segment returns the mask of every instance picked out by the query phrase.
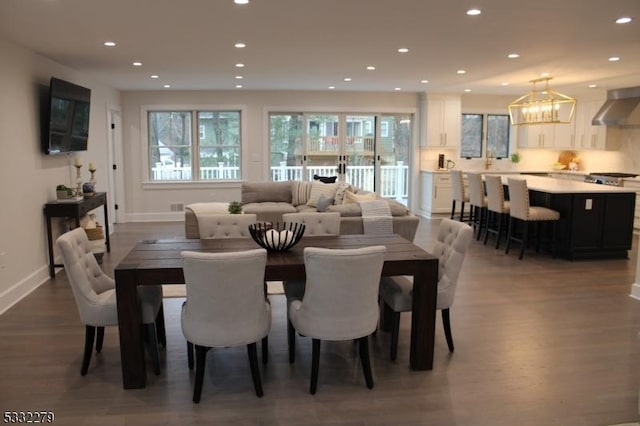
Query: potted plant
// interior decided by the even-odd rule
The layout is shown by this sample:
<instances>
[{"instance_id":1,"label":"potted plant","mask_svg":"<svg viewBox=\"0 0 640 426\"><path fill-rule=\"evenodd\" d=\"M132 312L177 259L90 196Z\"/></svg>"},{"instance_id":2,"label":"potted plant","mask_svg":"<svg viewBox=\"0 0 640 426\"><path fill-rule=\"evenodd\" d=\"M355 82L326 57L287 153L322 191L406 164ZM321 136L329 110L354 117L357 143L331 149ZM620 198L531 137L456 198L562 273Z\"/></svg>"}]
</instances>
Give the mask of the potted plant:
<instances>
[{"instance_id":1,"label":"potted plant","mask_svg":"<svg viewBox=\"0 0 640 426\"><path fill-rule=\"evenodd\" d=\"M57 199L67 199L72 198L73 194L73 189L66 186L67 185L59 184L61 185L57 185L56 190Z\"/></svg>"},{"instance_id":2,"label":"potted plant","mask_svg":"<svg viewBox=\"0 0 640 426\"><path fill-rule=\"evenodd\" d=\"M229 203L228 212L231 214L241 214L242 212L242 205L240 202L236 201L233 201Z\"/></svg>"}]
</instances>

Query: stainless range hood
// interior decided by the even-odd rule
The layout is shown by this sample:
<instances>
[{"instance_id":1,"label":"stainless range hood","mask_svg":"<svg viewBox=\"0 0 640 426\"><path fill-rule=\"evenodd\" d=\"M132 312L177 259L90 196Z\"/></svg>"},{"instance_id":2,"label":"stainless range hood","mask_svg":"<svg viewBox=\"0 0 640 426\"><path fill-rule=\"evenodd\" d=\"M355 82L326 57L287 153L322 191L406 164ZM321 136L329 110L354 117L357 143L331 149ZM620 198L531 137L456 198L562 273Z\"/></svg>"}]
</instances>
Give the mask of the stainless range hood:
<instances>
[{"instance_id":1,"label":"stainless range hood","mask_svg":"<svg viewBox=\"0 0 640 426\"><path fill-rule=\"evenodd\" d=\"M627 128L640 128L640 109L638 106L640 103L640 86L628 88L611 90L607 91L607 99L604 104L592 120L592 125L603 125L612 127Z\"/></svg>"}]
</instances>

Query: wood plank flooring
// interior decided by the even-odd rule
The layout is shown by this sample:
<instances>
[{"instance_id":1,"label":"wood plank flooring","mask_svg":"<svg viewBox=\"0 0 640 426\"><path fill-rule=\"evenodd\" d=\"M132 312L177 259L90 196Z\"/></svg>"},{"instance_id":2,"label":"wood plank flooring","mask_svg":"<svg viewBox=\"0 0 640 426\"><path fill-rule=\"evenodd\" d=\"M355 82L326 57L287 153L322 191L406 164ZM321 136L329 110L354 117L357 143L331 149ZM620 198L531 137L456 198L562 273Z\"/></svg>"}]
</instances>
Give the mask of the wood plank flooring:
<instances>
[{"instance_id":1,"label":"wood plank flooring","mask_svg":"<svg viewBox=\"0 0 640 426\"><path fill-rule=\"evenodd\" d=\"M94 354L87 376L79 376L84 334L64 270L0 317L0 407L4 411L49 410L55 412L57 425L170 425L174 424L261 425L605 425L638 421L638 398L640 382L640 301L627 297L635 277L636 240L629 260L582 261L572 262L528 251L523 261L517 261L517 249L509 255L474 241L464 265L455 302L451 312L456 352L449 354L438 314L433 371L413 372L408 369L410 314L403 314L397 363L389 362L389 334L379 331L371 341L375 389L366 389L355 347L351 342L323 343L317 395L308 394L311 351L310 339L298 337L296 364L288 364L284 295L270 295L273 308L269 363L262 370L265 398L259 399L254 395L245 347L209 351L201 404L191 403L194 374L187 369L186 345L181 332L179 311L183 299L165 299L167 349L161 351L162 374L155 377L149 365L147 389L126 391L122 387L117 328L107 328L102 354ZM181 237L184 233L182 223L135 223L115 225L111 254L105 254L103 266L108 274L139 239ZM422 220L415 242L427 249L439 221Z\"/></svg>"}]
</instances>

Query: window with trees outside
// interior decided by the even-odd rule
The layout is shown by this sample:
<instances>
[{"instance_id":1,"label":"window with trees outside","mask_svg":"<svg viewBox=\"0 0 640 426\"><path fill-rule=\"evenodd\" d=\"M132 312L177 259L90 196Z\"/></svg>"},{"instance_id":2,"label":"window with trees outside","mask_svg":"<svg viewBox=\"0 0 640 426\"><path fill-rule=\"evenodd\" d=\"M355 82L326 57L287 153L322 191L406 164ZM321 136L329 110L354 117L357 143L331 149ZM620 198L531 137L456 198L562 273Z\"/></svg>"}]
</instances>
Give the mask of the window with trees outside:
<instances>
[{"instance_id":1,"label":"window with trees outside","mask_svg":"<svg viewBox=\"0 0 640 426\"><path fill-rule=\"evenodd\" d=\"M509 135L510 127L508 115L494 114L472 114L464 113L462 116L462 129L461 152L460 156L463 158L481 158L490 152L491 156L498 158L505 158L509 156Z\"/></svg>"},{"instance_id":2,"label":"window with trees outside","mask_svg":"<svg viewBox=\"0 0 640 426\"><path fill-rule=\"evenodd\" d=\"M149 159L149 176L152 181L241 180L241 116L240 111L148 111Z\"/></svg>"}]
</instances>

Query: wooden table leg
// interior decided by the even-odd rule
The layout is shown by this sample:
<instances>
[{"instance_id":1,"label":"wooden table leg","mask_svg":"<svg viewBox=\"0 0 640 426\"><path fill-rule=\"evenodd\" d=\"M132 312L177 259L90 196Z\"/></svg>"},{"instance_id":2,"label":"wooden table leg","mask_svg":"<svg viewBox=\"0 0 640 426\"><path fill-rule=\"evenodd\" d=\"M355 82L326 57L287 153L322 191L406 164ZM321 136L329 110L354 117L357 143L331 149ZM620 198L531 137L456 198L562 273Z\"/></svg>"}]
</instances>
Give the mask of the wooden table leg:
<instances>
[{"instance_id":1,"label":"wooden table leg","mask_svg":"<svg viewBox=\"0 0 640 426\"><path fill-rule=\"evenodd\" d=\"M54 251L52 236L52 229L51 216L47 215L46 217L47 235L48 248L49 264L49 274L51 278L55 277Z\"/></svg>"},{"instance_id":2,"label":"wooden table leg","mask_svg":"<svg viewBox=\"0 0 640 426\"><path fill-rule=\"evenodd\" d=\"M438 269L438 262L437 261L422 261L419 269L414 276L411 334L410 361L410 368L414 370L431 370L433 367L433 360L435 329Z\"/></svg>"},{"instance_id":3,"label":"wooden table leg","mask_svg":"<svg viewBox=\"0 0 640 426\"><path fill-rule=\"evenodd\" d=\"M115 272L117 302L121 358L123 381L123 387L127 389L144 388L146 384L146 371L141 316L137 293L137 278L134 264L129 270L126 266L120 265Z\"/></svg>"},{"instance_id":4,"label":"wooden table leg","mask_svg":"<svg viewBox=\"0 0 640 426\"><path fill-rule=\"evenodd\" d=\"M109 224L108 209L108 205L107 200L105 194L105 199L103 207L104 211L105 225L105 235L106 251L109 252L111 251L110 241Z\"/></svg>"}]
</instances>

